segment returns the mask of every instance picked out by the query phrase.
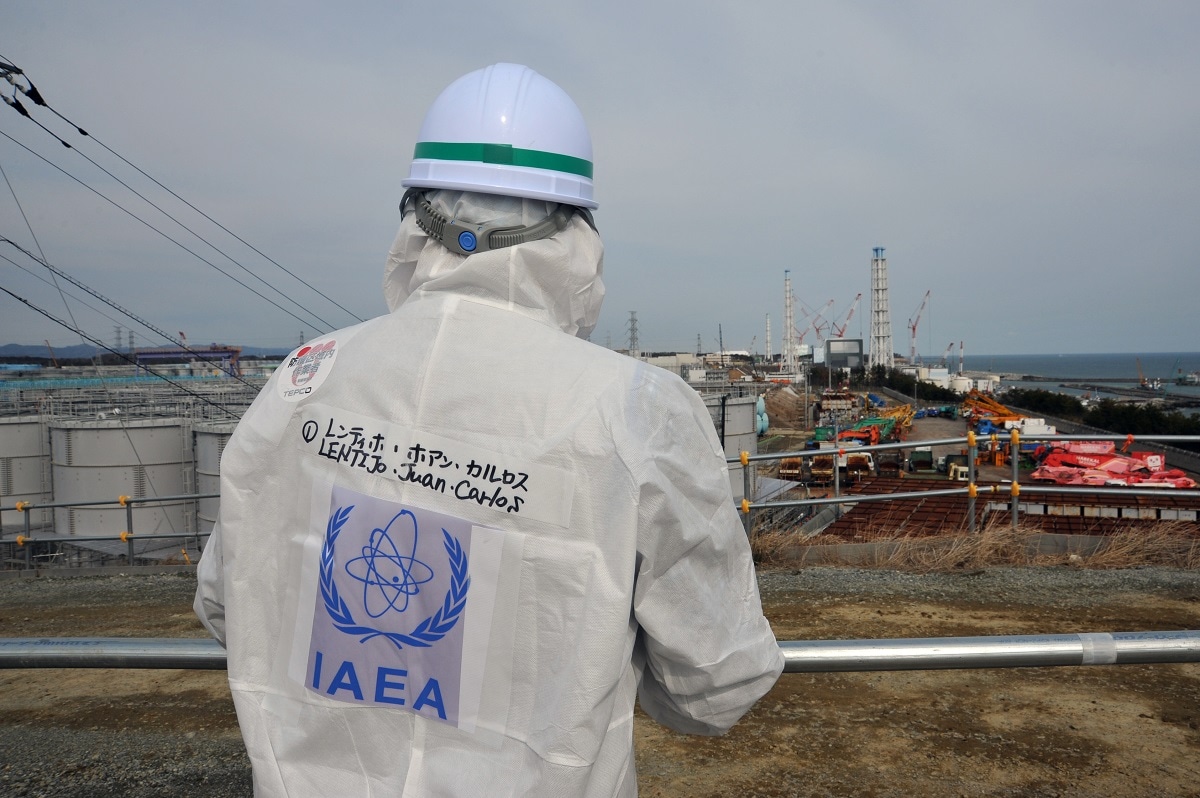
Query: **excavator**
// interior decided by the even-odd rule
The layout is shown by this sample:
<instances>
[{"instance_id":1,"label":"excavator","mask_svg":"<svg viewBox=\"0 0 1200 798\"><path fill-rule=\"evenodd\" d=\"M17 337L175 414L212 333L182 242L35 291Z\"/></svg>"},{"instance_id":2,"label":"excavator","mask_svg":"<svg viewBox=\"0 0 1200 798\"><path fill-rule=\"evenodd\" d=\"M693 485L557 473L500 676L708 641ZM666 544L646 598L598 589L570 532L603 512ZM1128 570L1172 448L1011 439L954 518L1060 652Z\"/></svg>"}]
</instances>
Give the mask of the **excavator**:
<instances>
[{"instance_id":1,"label":"excavator","mask_svg":"<svg viewBox=\"0 0 1200 798\"><path fill-rule=\"evenodd\" d=\"M978 390L972 389L964 399L962 405L963 415L969 417L970 423L976 427L976 432L983 434L1005 431L1005 422L1019 422L1025 417Z\"/></svg>"}]
</instances>

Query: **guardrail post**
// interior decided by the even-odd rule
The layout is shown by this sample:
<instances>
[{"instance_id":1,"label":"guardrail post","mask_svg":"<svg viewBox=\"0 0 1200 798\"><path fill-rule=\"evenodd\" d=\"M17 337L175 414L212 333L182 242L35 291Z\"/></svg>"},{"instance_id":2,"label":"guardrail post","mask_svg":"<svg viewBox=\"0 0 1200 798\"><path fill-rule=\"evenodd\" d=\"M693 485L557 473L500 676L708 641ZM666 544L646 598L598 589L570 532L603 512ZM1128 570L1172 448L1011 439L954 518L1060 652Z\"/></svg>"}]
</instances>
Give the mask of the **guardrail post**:
<instances>
[{"instance_id":1,"label":"guardrail post","mask_svg":"<svg viewBox=\"0 0 1200 798\"><path fill-rule=\"evenodd\" d=\"M1013 531L1017 530L1019 522L1019 446L1020 438L1018 429L1014 427L1010 433L1010 448L1012 483L1010 506L1011 527Z\"/></svg>"},{"instance_id":2,"label":"guardrail post","mask_svg":"<svg viewBox=\"0 0 1200 798\"><path fill-rule=\"evenodd\" d=\"M127 543L127 564L132 566L134 562L133 523L133 508L130 497L123 495L119 497L119 503L125 507L126 515L126 529L121 538Z\"/></svg>"},{"instance_id":3,"label":"guardrail post","mask_svg":"<svg viewBox=\"0 0 1200 798\"><path fill-rule=\"evenodd\" d=\"M32 569L32 563L31 546L23 541L28 539L30 535L30 502L17 501L15 509L23 514L24 520L24 535L18 535L17 542L19 547L25 548L25 569Z\"/></svg>"},{"instance_id":4,"label":"guardrail post","mask_svg":"<svg viewBox=\"0 0 1200 798\"><path fill-rule=\"evenodd\" d=\"M973 533L977 532L975 487L977 477L976 468L977 452L978 454L975 432L969 430L967 434L968 450L968 480L969 490L967 503L969 522L969 532Z\"/></svg>"},{"instance_id":5,"label":"guardrail post","mask_svg":"<svg viewBox=\"0 0 1200 798\"><path fill-rule=\"evenodd\" d=\"M749 506L751 502L751 482L749 460L749 452L744 450L740 452L740 460L743 471L743 499L742 504L743 522L745 531L748 537L752 529L752 514Z\"/></svg>"},{"instance_id":6,"label":"guardrail post","mask_svg":"<svg viewBox=\"0 0 1200 798\"><path fill-rule=\"evenodd\" d=\"M833 450L833 476L834 498L840 498L840 460L844 453L844 449L839 449ZM834 505L835 509L835 517L840 518L842 514L842 507L840 503Z\"/></svg>"}]
</instances>

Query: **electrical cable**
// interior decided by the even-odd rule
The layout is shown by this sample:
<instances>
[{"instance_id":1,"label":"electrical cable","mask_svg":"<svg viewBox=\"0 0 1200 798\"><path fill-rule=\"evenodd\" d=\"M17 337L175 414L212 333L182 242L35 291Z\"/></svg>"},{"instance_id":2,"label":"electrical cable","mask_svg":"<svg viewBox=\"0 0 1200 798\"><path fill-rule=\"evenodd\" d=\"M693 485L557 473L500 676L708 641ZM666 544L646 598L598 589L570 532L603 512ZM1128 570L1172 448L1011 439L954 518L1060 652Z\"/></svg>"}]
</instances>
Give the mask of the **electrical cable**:
<instances>
[{"instance_id":1,"label":"electrical cable","mask_svg":"<svg viewBox=\"0 0 1200 798\"><path fill-rule=\"evenodd\" d=\"M366 321L364 319L329 296L266 254L218 221L166 186L97 138L78 126L47 104L42 103L48 110L76 129L79 134L88 138L146 178L220 229L281 270L286 274L359 322Z\"/></svg>"},{"instance_id":2,"label":"electrical cable","mask_svg":"<svg viewBox=\"0 0 1200 798\"><path fill-rule=\"evenodd\" d=\"M360 322L365 320L263 252L168 187L57 110L46 102L29 77L13 65L12 69L23 77L28 86L24 87L11 80L15 88L37 105L45 108L71 127L80 135L89 139L208 221L269 262L320 297ZM17 110L59 141L65 147L74 149L111 177L199 238L204 239L176 220L152 202L134 190L110 172L37 121L18 103ZM214 249L233 262L238 262L205 240Z\"/></svg>"},{"instance_id":3,"label":"electrical cable","mask_svg":"<svg viewBox=\"0 0 1200 798\"><path fill-rule=\"evenodd\" d=\"M183 250L297 321L303 324L311 324L311 320L306 321L255 289L194 251L185 245L138 216L85 182L0 129L0 135L16 144L106 201L132 218L177 246ZM328 324L309 312L318 322L317 328L322 324L326 325L326 332L330 328Z\"/></svg>"},{"instance_id":4,"label":"electrical cable","mask_svg":"<svg viewBox=\"0 0 1200 798\"><path fill-rule=\"evenodd\" d=\"M53 132L30 117L35 123L67 148L72 150L140 199L232 263L271 290L305 312L310 313L316 319L332 329L333 325L307 308L301 303L287 295L283 290L267 281L178 219L83 152L62 139Z\"/></svg>"},{"instance_id":5,"label":"electrical cable","mask_svg":"<svg viewBox=\"0 0 1200 798\"><path fill-rule=\"evenodd\" d=\"M21 264L5 255L0 254L0 260L4 260L18 269L25 272L35 279L53 287L58 288L57 283L37 273L28 267ZM120 320L109 315L96 306L89 303L80 297L69 292L65 292L66 296L117 325L122 323Z\"/></svg>"},{"instance_id":6,"label":"electrical cable","mask_svg":"<svg viewBox=\"0 0 1200 798\"><path fill-rule=\"evenodd\" d=\"M101 341L89 335L82 330L57 317L1 285L0 291L10 296L41 315L65 328L74 332L87 341L129 363L143 369L152 375L170 384L183 393L188 395L225 413L234 419L240 419L240 415L222 405L213 402L201 394L190 390L184 385L137 362L125 354L108 346Z\"/></svg>"},{"instance_id":7,"label":"electrical cable","mask_svg":"<svg viewBox=\"0 0 1200 798\"><path fill-rule=\"evenodd\" d=\"M220 368L222 363L207 358L201 353L190 348L184 343L95 290L49 263L44 258L40 258L1 234L0 243L7 243L54 274L61 277L122 314L165 339L201 361ZM237 375L231 374L232 378L250 387L255 387ZM1 254L0 258L16 263Z\"/></svg>"}]
</instances>

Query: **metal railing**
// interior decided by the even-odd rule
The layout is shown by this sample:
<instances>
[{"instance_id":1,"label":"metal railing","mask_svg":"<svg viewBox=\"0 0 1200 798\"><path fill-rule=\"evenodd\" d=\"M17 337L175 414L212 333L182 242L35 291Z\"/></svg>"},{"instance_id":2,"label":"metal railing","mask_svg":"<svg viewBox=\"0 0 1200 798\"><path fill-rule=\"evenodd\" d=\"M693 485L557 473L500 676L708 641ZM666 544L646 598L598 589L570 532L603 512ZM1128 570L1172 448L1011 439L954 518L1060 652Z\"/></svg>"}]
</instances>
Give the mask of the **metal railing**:
<instances>
[{"instance_id":1,"label":"metal railing","mask_svg":"<svg viewBox=\"0 0 1200 798\"><path fill-rule=\"evenodd\" d=\"M1133 632L904 639L781 641L786 673L1027 667L1200 662L1200 631ZM83 638L0 638L0 668L174 668L225 669L225 652L211 639ZM975 500L981 491L974 478L979 437L971 432L966 437L853 447L853 452L873 452L942 445L968 445L968 484L962 487L877 495L854 494L851 502L882 501L943 495L965 495L970 506L971 530L975 531ZM131 504L217 497L217 493L137 499L122 497L114 501L39 504L20 503L11 509L27 512L55 507L119 504L127 508L127 524L132 528ZM744 466L745 496L750 496L749 463L847 453L844 448L751 455L746 451L728 461ZM843 504L835 463L834 497L757 503L744 499L740 507L748 520L756 509ZM1162 489L1025 486L1024 491L1054 494L1164 495ZM1043 441L1098 440L1128 441L1128 435L1030 435L1025 439ZM1013 523L1017 523L1020 486L1017 460L1014 456L1010 492ZM1141 441L1198 442L1200 436L1142 436ZM27 538L23 544L47 541L67 542L85 540L79 537ZM89 538L131 541L133 533L128 529L119 536ZM1200 491L1170 490L1172 496L1200 497ZM1019 435L1015 430L1009 439L1014 453L1018 451ZM158 537L190 537L194 535L142 535L139 539ZM1005 486L985 486L983 492L997 492ZM988 436L994 446L998 436Z\"/></svg>"},{"instance_id":2,"label":"metal railing","mask_svg":"<svg viewBox=\"0 0 1200 798\"><path fill-rule=\"evenodd\" d=\"M1200 631L1164 631L934 638L780 641L787 673L846 672L1179 663L1200 663ZM39 668L115 668L226 669L226 652L213 639L105 638L0 638L0 669Z\"/></svg>"},{"instance_id":3,"label":"metal railing","mask_svg":"<svg viewBox=\"0 0 1200 798\"><path fill-rule=\"evenodd\" d=\"M740 507L747 532L752 530L754 511L781 508L808 507L877 501L959 495L966 496L970 532L977 532L976 500L978 496L1008 494L1012 529L1018 528L1020 512L1019 498L1022 492L1036 494L1139 496L1164 496L1200 498L1200 490L1087 486L1069 487L1020 482L1018 451L1021 441L1053 442L1058 441L1112 441L1130 444L1136 439L1128 435L1054 435L1032 434L1023 437L1016 428L1006 437L993 434L983 436L970 431L965 437L846 447L836 447L752 455L744 450L739 457L726 458L726 463L743 465L744 492ZM836 459L850 453L867 453L939 446L966 445L968 449L968 483L961 487L886 494L856 494L849 500L842 495L839 470ZM783 501L753 502L748 498L751 494L750 463L833 455L833 496ZM981 486L976 483L976 464L981 439L994 447L1003 442L1010 444L1011 478L1005 483ZM1148 435L1136 437L1138 442L1185 443L1200 443L1200 436L1178 435Z\"/></svg>"},{"instance_id":4,"label":"metal railing","mask_svg":"<svg viewBox=\"0 0 1200 798\"><path fill-rule=\"evenodd\" d=\"M173 539L182 540L204 537L209 533L194 532L134 534L134 506L220 497L218 493L197 493L166 496L144 497L119 496L115 499L108 499L42 503L19 501L10 506L0 506L0 512L13 511L24 513L23 533L0 542L12 542L25 553L25 568L33 568L32 557L33 545L41 543L73 544L83 542L121 542L126 544L126 558L129 565L133 564L135 556L134 542L161 539ZM125 529L114 535L66 535L34 536L31 532L31 513L40 510L79 507L104 507L116 505L125 508Z\"/></svg>"}]
</instances>

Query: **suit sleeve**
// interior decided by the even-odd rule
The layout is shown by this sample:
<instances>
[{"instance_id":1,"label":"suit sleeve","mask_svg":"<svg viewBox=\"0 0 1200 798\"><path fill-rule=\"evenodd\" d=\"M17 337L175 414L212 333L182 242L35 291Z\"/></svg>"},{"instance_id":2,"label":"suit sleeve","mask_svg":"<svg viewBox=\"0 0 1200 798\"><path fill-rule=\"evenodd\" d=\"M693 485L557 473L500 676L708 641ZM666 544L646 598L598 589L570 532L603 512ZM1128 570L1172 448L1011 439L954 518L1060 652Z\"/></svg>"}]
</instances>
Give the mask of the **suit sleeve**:
<instances>
[{"instance_id":1,"label":"suit sleeve","mask_svg":"<svg viewBox=\"0 0 1200 798\"><path fill-rule=\"evenodd\" d=\"M224 647L226 643L224 593L224 568L220 524L216 523L197 567L197 588L193 608L201 622L213 637Z\"/></svg>"},{"instance_id":2,"label":"suit sleeve","mask_svg":"<svg viewBox=\"0 0 1200 798\"><path fill-rule=\"evenodd\" d=\"M638 696L643 709L657 721L684 733L719 734L729 729L774 684L783 668L783 655L763 614L749 544L733 503L726 463L706 408L692 389L680 381L678 386L648 386L638 393L650 400L644 425L645 457L639 472L639 544L633 611L640 628L635 657L642 670Z\"/></svg>"}]
</instances>

